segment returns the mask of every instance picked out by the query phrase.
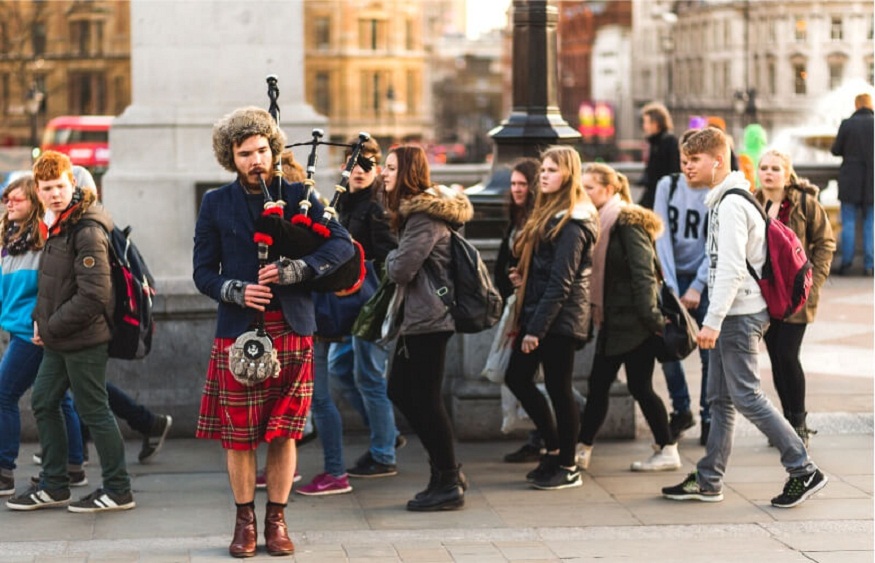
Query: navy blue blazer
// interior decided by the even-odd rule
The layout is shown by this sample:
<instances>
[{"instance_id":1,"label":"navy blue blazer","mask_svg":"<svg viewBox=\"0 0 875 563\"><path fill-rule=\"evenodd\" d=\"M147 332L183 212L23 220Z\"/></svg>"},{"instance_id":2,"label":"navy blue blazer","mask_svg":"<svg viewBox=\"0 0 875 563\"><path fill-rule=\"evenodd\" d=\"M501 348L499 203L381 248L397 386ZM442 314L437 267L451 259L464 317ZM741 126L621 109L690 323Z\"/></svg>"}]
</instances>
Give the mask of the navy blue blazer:
<instances>
[{"instance_id":1,"label":"navy blue blazer","mask_svg":"<svg viewBox=\"0 0 875 563\"><path fill-rule=\"evenodd\" d=\"M256 310L220 301L220 290L225 281L233 279L257 283L258 262L257 246L253 239L255 219L250 211L245 190L238 180L204 194L195 229L193 260L193 281L200 292L219 302L216 337L235 338L247 330L254 321ZM349 233L333 218L327 225L331 233L329 239L315 252L302 258L318 277L330 273L353 256L354 252ZM273 285L272 290L279 299L285 320L296 334L311 335L315 330L315 317L310 293L294 286ZM287 203L284 213L286 219L297 213L300 201L305 197L306 189L302 183L291 184L283 180L282 185L284 199ZM324 207L314 193L310 198L311 204L310 217L321 218Z\"/></svg>"}]
</instances>

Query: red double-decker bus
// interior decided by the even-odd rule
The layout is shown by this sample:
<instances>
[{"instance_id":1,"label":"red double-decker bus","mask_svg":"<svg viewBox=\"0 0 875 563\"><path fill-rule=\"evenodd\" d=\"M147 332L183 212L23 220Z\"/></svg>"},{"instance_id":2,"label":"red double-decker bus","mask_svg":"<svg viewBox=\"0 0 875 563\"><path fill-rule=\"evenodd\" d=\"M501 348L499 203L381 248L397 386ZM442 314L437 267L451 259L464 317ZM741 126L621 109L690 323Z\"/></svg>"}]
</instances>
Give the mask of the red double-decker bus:
<instances>
[{"instance_id":1,"label":"red double-decker bus","mask_svg":"<svg viewBox=\"0 0 875 563\"><path fill-rule=\"evenodd\" d=\"M109 130L114 116L60 116L50 120L47 124L43 136L41 151L54 150L68 155L74 165L78 165L88 168L94 173L102 173L109 166L110 154L108 140Z\"/></svg>"}]
</instances>

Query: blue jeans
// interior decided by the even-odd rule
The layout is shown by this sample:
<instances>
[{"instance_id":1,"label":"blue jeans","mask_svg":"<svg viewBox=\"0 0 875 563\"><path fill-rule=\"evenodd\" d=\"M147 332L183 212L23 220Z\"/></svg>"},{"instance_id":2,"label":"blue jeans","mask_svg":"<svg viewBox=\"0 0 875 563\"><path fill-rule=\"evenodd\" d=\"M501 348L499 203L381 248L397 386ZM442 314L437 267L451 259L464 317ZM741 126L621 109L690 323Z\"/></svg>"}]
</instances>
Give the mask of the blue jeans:
<instances>
[{"instance_id":1,"label":"blue jeans","mask_svg":"<svg viewBox=\"0 0 875 563\"><path fill-rule=\"evenodd\" d=\"M841 266L848 266L852 265L855 253L856 223L857 216L861 213L863 214L863 232L864 268L873 269L873 247L875 243L873 239L873 205L866 205L842 202L840 206L841 226Z\"/></svg>"},{"instance_id":2,"label":"blue jeans","mask_svg":"<svg viewBox=\"0 0 875 563\"><path fill-rule=\"evenodd\" d=\"M314 348L313 391L311 409L312 416L318 431L318 436L323 448L323 471L335 477L339 477L345 473L345 466L343 458L342 429L342 419L331 395L328 369L329 343L314 339Z\"/></svg>"},{"instance_id":3,"label":"blue jeans","mask_svg":"<svg viewBox=\"0 0 875 563\"><path fill-rule=\"evenodd\" d=\"M691 407L691 402L684 369L682 362L664 362L662 366L672 403L673 411L677 413L689 411ZM700 349L699 353L702 366L701 372L700 405L700 417L703 422L710 422L710 412L707 400L707 390L709 351ZM701 328L709 305L709 300L707 288L702 291L698 308L690 312ZM695 279L695 275L677 274L677 282L679 287L680 297L684 294Z\"/></svg>"},{"instance_id":4,"label":"blue jeans","mask_svg":"<svg viewBox=\"0 0 875 563\"><path fill-rule=\"evenodd\" d=\"M759 344L769 323L768 312L764 310L757 314L728 316L724 320L715 347L712 351L709 365L708 398L711 407L712 423L706 447L706 454L697 464L697 481L701 488L708 491L721 491L723 486L723 479L733 444L736 410L755 425L779 451L782 464L791 477L799 477L810 473L817 468L809 457L802 441L789 423L762 392L758 369Z\"/></svg>"},{"instance_id":5,"label":"blue jeans","mask_svg":"<svg viewBox=\"0 0 875 563\"><path fill-rule=\"evenodd\" d=\"M43 348L16 336L11 336L8 346L0 364L0 469L14 470L19 452L21 427L19 403L20 399L33 384L43 356ZM71 396L68 392L62 399L61 406L66 423L68 450L68 464L81 465L83 461L83 443L78 416L74 410Z\"/></svg>"},{"instance_id":6,"label":"blue jeans","mask_svg":"<svg viewBox=\"0 0 875 563\"><path fill-rule=\"evenodd\" d=\"M37 424L43 455L42 487L51 490L68 489L69 481L65 460L67 456L66 430L59 406L68 389L72 389L76 410L90 431L101 463L103 488L114 493L123 494L130 491L130 477L126 468L124 443L115 418L109 407L106 386L106 366L108 359L107 343L71 352L60 352L45 347L42 361L33 387L32 405Z\"/></svg>"},{"instance_id":7,"label":"blue jeans","mask_svg":"<svg viewBox=\"0 0 875 563\"><path fill-rule=\"evenodd\" d=\"M328 363L328 369L332 382L337 385L343 396L361 416L370 431L370 453L374 460L381 464L392 465L396 464L395 451L395 441L398 433L396 428L393 405L387 394L387 384L385 373L389 351L378 344L352 336L331 344Z\"/></svg>"}]
</instances>

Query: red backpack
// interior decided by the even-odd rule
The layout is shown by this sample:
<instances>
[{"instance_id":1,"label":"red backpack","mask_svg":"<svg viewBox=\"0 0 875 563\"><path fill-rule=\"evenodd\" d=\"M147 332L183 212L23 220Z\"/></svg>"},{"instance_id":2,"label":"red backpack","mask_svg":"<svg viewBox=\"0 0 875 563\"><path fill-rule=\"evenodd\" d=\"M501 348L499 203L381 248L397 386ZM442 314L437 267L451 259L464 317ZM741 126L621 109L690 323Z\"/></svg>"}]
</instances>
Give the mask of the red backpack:
<instances>
[{"instance_id":1,"label":"red backpack","mask_svg":"<svg viewBox=\"0 0 875 563\"><path fill-rule=\"evenodd\" d=\"M809 296L813 279L812 267L801 242L795 233L779 220L772 220L760 204L749 191L737 188L727 190L723 197L733 193L743 196L754 205L764 219L766 227L766 257L761 276L757 275L750 263L746 261L748 271L757 282L765 299L770 317L783 320L801 310Z\"/></svg>"}]
</instances>

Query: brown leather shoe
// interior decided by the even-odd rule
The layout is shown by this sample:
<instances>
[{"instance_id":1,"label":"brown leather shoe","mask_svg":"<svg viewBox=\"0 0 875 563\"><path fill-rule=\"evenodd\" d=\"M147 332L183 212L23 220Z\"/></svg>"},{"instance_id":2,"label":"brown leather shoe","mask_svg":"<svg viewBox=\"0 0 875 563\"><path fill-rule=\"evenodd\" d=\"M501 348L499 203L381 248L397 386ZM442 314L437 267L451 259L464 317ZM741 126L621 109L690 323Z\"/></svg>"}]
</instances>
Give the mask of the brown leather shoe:
<instances>
[{"instance_id":1,"label":"brown leather shoe","mask_svg":"<svg viewBox=\"0 0 875 563\"><path fill-rule=\"evenodd\" d=\"M254 556L256 552L257 534L257 526L254 506L248 505L246 506L237 506L237 512L234 533L232 541L229 547L229 552L232 557L241 558L250 557Z\"/></svg>"},{"instance_id":2,"label":"brown leather shoe","mask_svg":"<svg viewBox=\"0 0 875 563\"><path fill-rule=\"evenodd\" d=\"M267 550L270 555L290 555L294 553L294 545L289 537L286 523L284 519L284 506L268 504L267 506L264 529L264 535L266 542Z\"/></svg>"}]
</instances>

